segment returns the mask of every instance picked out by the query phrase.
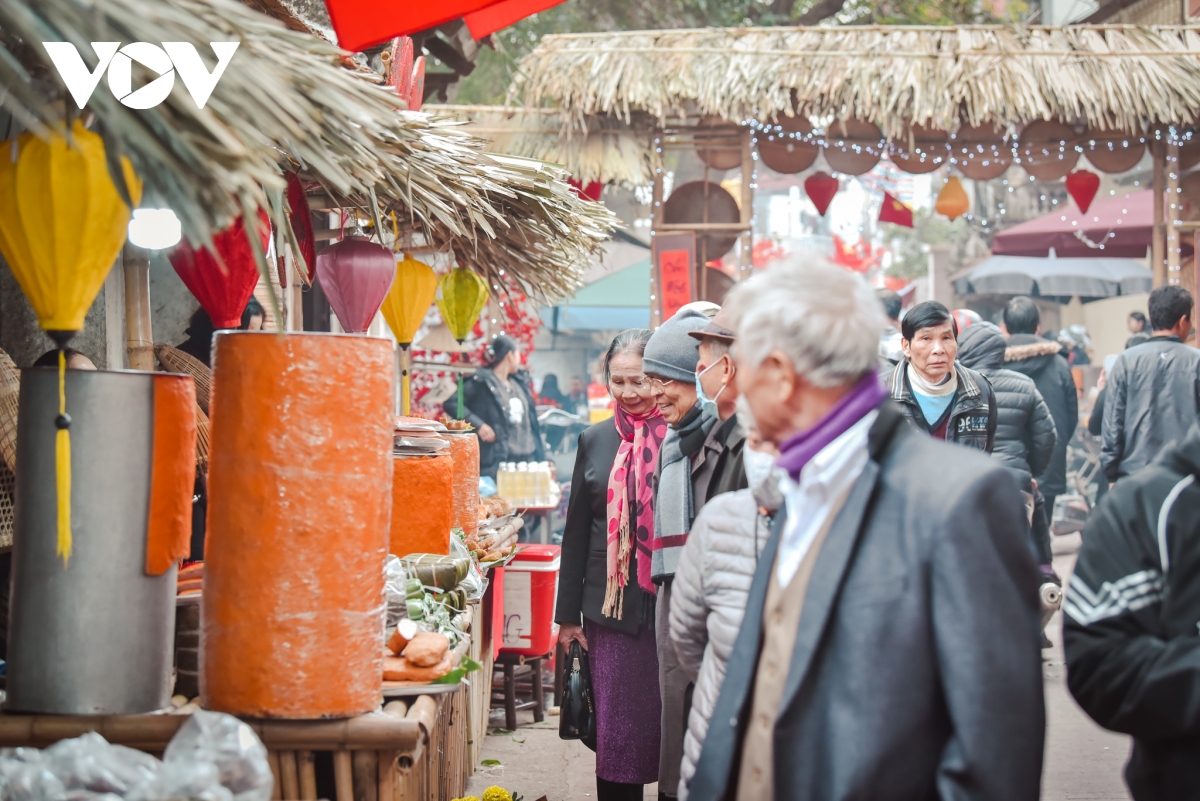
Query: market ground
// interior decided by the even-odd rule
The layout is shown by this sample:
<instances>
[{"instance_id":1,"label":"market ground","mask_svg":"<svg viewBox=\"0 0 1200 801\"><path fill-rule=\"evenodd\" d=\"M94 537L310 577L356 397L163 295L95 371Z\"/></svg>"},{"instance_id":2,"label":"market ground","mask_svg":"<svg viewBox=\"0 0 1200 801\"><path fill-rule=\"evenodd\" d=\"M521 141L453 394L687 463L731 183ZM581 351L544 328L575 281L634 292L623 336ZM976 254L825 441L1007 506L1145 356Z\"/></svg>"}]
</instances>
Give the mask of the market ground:
<instances>
[{"instance_id":1,"label":"market ground","mask_svg":"<svg viewBox=\"0 0 1200 801\"><path fill-rule=\"evenodd\" d=\"M1048 721L1042 801L1101 801L1130 798L1120 775L1129 750L1129 738L1100 729L1080 710L1066 689L1061 642L1061 615L1050 623L1049 634L1056 647L1043 651L1046 707ZM521 712L518 731L488 735L483 751L483 760L495 760L498 764L480 767L468 783L469 793L482 797L484 789L495 784L519 793L528 801L535 801L545 795L548 801L582 801L595 797L594 754L580 743L557 738L557 718L548 716L543 723L532 723L532 712ZM1061 576L1068 577L1080 542L1078 534L1055 538L1055 567ZM657 785L648 785L645 798L657 799ZM492 717L491 727L503 727L503 713Z\"/></svg>"}]
</instances>

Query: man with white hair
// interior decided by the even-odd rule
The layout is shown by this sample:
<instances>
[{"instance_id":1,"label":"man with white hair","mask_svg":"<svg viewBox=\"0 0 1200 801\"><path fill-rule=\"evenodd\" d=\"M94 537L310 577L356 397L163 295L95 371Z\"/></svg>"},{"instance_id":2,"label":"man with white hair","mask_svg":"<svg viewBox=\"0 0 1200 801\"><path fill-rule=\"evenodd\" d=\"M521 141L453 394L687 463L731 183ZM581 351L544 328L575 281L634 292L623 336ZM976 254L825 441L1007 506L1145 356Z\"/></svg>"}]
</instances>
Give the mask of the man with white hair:
<instances>
[{"instance_id":1,"label":"man with white hair","mask_svg":"<svg viewBox=\"0 0 1200 801\"><path fill-rule=\"evenodd\" d=\"M739 383L763 439L780 447L785 502L759 559L743 619L689 790L689 801L788 799L792 801L959 799L1030 801L1039 797L1044 715L1038 631L1037 571L1024 541L1021 497L1013 477L985 455L924 436L907 423L876 375L882 315L872 289L860 277L824 264L803 267L779 266L736 287L727 304L736 344Z\"/></svg>"}]
</instances>

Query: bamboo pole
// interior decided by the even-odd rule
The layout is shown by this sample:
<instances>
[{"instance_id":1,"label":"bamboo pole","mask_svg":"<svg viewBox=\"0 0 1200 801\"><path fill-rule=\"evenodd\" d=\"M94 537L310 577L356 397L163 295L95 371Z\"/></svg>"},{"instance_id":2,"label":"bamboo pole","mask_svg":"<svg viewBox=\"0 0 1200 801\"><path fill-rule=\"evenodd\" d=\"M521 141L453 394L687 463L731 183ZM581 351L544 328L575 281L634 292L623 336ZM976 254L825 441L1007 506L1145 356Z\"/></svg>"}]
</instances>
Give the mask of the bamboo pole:
<instances>
[{"instance_id":1,"label":"bamboo pole","mask_svg":"<svg viewBox=\"0 0 1200 801\"><path fill-rule=\"evenodd\" d=\"M354 801L353 765L351 752L346 750L335 750L333 754L334 778L336 794L336 801Z\"/></svg>"},{"instance_id":2,"label":"bamboo pole","mask_svg":"<svg viewBox=\"0 0 1200 801\"><path fill-rule=\"evenodd\" d=\"M297 752L299 786L300 792L299 798L303 801L318 801L315 771L315 759L314 752L310 750L302 750Z\"/></svg>"},{"instance_id":3,"label":"bamboo pole","mask_svg":"<svg viewBox=\"0 0 1200 801\"><path fill-rule=\"evenodd\" d=\"M354 751L352 755L352 766L354 789L354 801L381 801L378 797L377 770L377 751Z\"/></svg>"},{"instance_id":4,"label":"bamboo pole","mask_svg":"<svg viewBox=\"0 0 1200 801\"><path fill-rule=\"evenodd\" d=\"M129 369L143 371L154 371L154 363L152 324L149 290L149 252L127 242L123 251L123 265L125 297L126 347Z\"/></svg>"},{"instance_id":5,"label":"bamboo pole","mask_svg":"<svg viewBox=\"0 0 1200 801\"><path fill-rule=\"evenodd\" d=\"M299 788L297 757L296 751L280 751L281 793L284 800L300 799Z\"/></svg>"},{"instance_id":6,"label":"bamboo pole","mask_svg":"<svg viewBox=\"0 0 1200 801\"><path fill-rule=\"evenodd\" d=\"M752 259L753 233L750 227L754 203L753 184L754 162L752 147L752 132L747 128L743 133L742 152L742 178L741 183L740 222L744 228L739 255L739 269L737 277L739 281L746 277L747 271L751 270L753 265Z\"/></svg>"},{"instance_id":7,"label":"bamboo pole","mask_svg":"<svg viewBox=\"0 0 1200 801\"><path fill-rule=\"evenodd\" d=\"M1177 284L1181 283L1181 254L1182 236L1178 226L1182 215L1179 182L1180 175L1179 162L1179 146L1176 141L1166 144L1165 157L1166 189L1167 200L1166 207L1166 230L1167 284Z\"/></svg>"},{"instance_id":8,"label":"bamboo pole","mask_svg":"<svg viewBox=\"0 0 1200 801\"><path fill-rule=\"evenodd\" d=\"M1167 281L1166 258L1166 233L1164 215L1164 174L1165 150L1161 135L1161 129L1155 128L1150 143L1150 149L1153 163L1152 176L1152 189L1153 221L1151 254L1153 281L1155 287L1166 285Z\"/></svg>"},{"instance_id":9,"label":"bamboo pole","mask_svg":"<svg viewBox=\"0 0 1200 801\"><path fill-rule=\"evenodd\" d=\"M281 801L282 797L281 784L281 776L279 752L272 750L268 752L268 764L272 773L273 779L273 784L271 796L271 801Z\"/></svg>"},{"instance_id":10,"label":"bamboo pole","mask_svg":"<svg viewBox=\"0 0 1200 801\"><path fill-rule=\"evenodd\" d=\"M395 801L395 763L396 753L387 751L379 751L378 756L377 768L378 786L378 801Z\"/></svg>"},{"instance_id":11,"label":"bamboo pole","mask_svg":"<svg viewBox=\"0 0 1200 801\"><path fill-rule=\"evenodd\" d=\"M652 241L662 226L662 210L664 197L663 184L665 177L664 166L660 151L661 139L661 130L656 129L652 134L652 157L655 167L655 175L652 185L651 218L651 237ZM651 269L651 306L652 328L656 329L663 323L661 291L658 286L656 278L658 265L654 263ZM656 252L652 247L652 253Z\"/></svg>"}]
</instances>

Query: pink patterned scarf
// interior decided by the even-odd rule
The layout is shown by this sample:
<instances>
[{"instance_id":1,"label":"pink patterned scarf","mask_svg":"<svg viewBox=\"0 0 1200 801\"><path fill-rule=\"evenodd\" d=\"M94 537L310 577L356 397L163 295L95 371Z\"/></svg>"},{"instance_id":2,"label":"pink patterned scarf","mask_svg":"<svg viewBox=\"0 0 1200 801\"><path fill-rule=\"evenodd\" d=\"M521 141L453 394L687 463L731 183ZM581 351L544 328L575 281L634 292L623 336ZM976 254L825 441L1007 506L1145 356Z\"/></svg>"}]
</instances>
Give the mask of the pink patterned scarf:
<instances>
[{"instance_id":1,"label":"pink patterned scarf","mask_svg":"<svg viewBox=\"0 0 1200 801\"><path fill-rule=\"evenodd\" d=\"M651 555L648 544L654 529L653 503L653 481L660 445L667 432L667 425L657 408L645 416L631 415L618 405L613 420L622 440L609 479L607 502L608 533L607 542L607 582L602 614L622 620L624 592L629 578L631 556L636 548L638 583L646 592L655 593L655 588L651 578ZM637 504L634 513L635 523L631 525L630 498Z\"/></svg>"}]
</instances>

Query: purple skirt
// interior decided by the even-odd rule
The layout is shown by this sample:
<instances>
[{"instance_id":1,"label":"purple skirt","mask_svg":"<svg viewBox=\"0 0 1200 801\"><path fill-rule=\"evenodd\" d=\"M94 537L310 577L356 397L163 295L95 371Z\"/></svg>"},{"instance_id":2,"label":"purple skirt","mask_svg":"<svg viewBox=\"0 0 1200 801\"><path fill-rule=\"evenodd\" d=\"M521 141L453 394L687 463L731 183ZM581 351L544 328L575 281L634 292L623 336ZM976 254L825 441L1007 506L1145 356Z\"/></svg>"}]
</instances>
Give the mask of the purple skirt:
<instances>
[{"instance_id":1,"label":"purple skirt","mask_svg":"<svg viewBox=\"0 0 1200 801\"><path fill-rule=\"evenodd\" d=\"M661 713L655 631L651 626L643 625L636 636L617 631L585 619L584 623L596 711L596 774L606 781L633 784L648 784L658 781Z\"/></svg>"}]
</instances>

